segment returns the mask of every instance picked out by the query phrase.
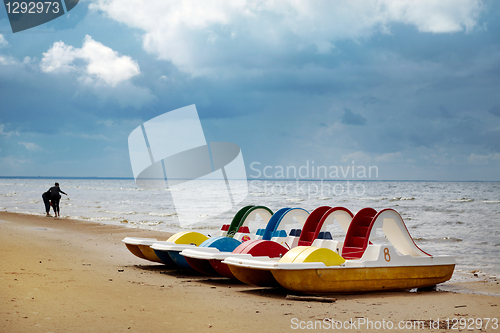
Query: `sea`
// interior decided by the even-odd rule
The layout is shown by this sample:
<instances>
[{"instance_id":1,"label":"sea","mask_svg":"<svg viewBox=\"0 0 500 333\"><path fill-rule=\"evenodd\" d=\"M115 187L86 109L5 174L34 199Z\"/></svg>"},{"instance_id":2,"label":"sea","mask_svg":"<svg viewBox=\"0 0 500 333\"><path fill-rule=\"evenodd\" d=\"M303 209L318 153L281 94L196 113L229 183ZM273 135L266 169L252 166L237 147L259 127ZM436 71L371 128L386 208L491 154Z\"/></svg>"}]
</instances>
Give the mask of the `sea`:
<instances>
[{"instance_id":1,"label":"sea","mask_svg":"<svg viewBox=\"0 0 500 333\"><path fill-rule=\"evenodd\" d=\"M195 211L204 220L187 227L181 227L177 213L168 189L146 189L138 187L132 179L56 179L34 178L0 178L0 211L45 216L42 194L58 181L62 190L69 195L61 198L61 217L136 228L175 232L186 230L194 230L209 235L215 235L222 225L229 223L238 209L246 205L264 205L275 211L284 207L299 207L311 211L320 206L342 206L354 213L365 207L371 207L378 211L389 207L400 213L417 245L426 252L435 255L453 255L457 260L456 270L471 273L480 272L494 276L500 275L500 182L449 182L427 181L353 181L263 180L253 179L248 181L248 196L231 210L216 216L211 216L201 211ZM192 210L202 206L203 194L192 198ZM266 226L264 221L258 219L250 224L250 230ZM340 230L332 230L333 238L346 236ZM384 241L384 235L378 235L374 241Z\"/></svg>"}]
</instances>

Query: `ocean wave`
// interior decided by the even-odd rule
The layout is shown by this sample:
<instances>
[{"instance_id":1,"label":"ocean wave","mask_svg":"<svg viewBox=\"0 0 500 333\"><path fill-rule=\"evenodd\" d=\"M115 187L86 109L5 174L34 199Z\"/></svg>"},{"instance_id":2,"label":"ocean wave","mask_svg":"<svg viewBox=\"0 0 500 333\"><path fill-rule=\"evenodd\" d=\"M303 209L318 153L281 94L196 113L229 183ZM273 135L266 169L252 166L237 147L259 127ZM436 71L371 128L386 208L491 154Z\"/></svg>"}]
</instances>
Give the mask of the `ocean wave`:
<instances>
[{"instance_id":1,"label":"ocean wave","mask_svg":"<svg viewBox=\"0 0 500 333\"><path fill-rule=\"evenodd\" d=\"M438 238L437 241L438 242L446 241L446 242L450 241L448 242L459 242L463 241L463 239L452 237L440 237L442 238Z\"/></svg>"},{"instance_id":2,"label":"ocean wave","mask_svg":"<svg viewBox=\"0 0 500 333\"><path fill-rule=\"evenodd\" d=\"M492 204L496 204L500 203L500 201L497 201L494 200L490 201L483 201L483 203Z\"/></svg>"},{"instance_id":3,"label":"ocean wave","mask_svg":"<svg viewBox=\"0 0 500 333\"><path fill-rule=\"evenodd\" d=\"M100 210L94 211L92 212L103 213L104 213L116 215L134 215L139 214L138 212L134 211L114 211L103 209L105 210ZM100 207L95 207L98 208L102 208Z\"/></svg>"},{"instance_id":4,"label":"ocean wave","mask_svg":"<svg viewBox=\"0 0 500 333\"><path fill-rule=\"evenodd\" d=\"M307 199L297 198L289 198L285 199L286 201L291 202L299 202L304 201Z\"/></svg>"},{"instance_id":5,"label":"ocean wave","mask_svg":"<svg viewBox=\"0 0 500 333\"><path fill-rule=\"evenodd\" d=\"M450 202L472 202L475 200L471 198L460 198L458 199L453 199L447 200Z\"/></svg>"},{"instance_id":6,"label":"ocean wave","mask_svg":"<svg viewBox=\"0 0 500 333\"><path fill-rule=\"evenodd\" d=\"M145 223L142 224L150 227L156 226L158 226L165 223L162 221L149 221Z\"/></svg>"},{"instance_id":7,"label":"ocean wave","mask_svg":"<svg viewBox=\"0 0 500 333\"><path fill-rule=\"evenodd\" d=\"M21 201L16 201L16 204L38 204L42 201L41 200L35 199L29 199L31 200Z\"/></svg>"},{"instance_id":8,"label":"ocean wave","mask_svg":"<svg viewBox=\"0 0 500 333\"><path fill-rule=\"evenodd\" d=\"M198 224L184 227L187 229L194 230L198 230L213 231L217 232L220 230L221 226L220 224L215 224L215 221L213 225L198 225Z\"/></svg>"},{"instance_id":9,"label":"ocean wave","mask_svg":"<svg viewBox=\"0 0 500 333\"><path fill-rule=\"evenodd\" d=\"M387 198L385 197L351 197L348 199L351 199L363 201L380 201L387 200Z\"/></svg>"},{"instance_id":10,"label":"ocean wave","mask_svg":"<svg viewBox=\"0 0 500 333\"><path fill-rule=\"evenodd\" d=\"M452 237L431 238L418 237L412 239L415 241L428 242L435 242L439 243L444 242L462 242L463 240L463 239Z\"/></svg>"},{"instance_id":11,"label":"ocean wave","mask_svg":"<svg viewBox=\"0 0 500 333\"><path fill-rule=\"evenodd\" d=\"M117 222L121 220L123 218L116 216L99 216L97 217L93 217L89 220L102 222L107 221L117 221Z\"/></svg>"},{"instance_id":12,"label":"ocean wave","mask_svg":"<svg viewBox=\"0 0 500 333\"><path fill-rule=\"evenodd\" d=\"M89 217L83 216L73 216L69 218L72 218L70 219L85 220L93 220Z\"/></svg>"},{"instance_id":13,"label":"ocean wave","mask_svg":"<svg viewBox=\"0 0 500 333\"><path fill-rule=\"evenodd\" d=\"M151 216L164 217L168 217L175 216L178 214L176 213L156 213L152 212L154 213L149 213L147 214Z\"/></svg>"},{"instance_id":14,"label":"ocean wave","mask_svg":"<svg viewBox=\"0 0 500 333\"><path fill-rule=\"evenodd\" d=\"M109 191L114 189L103 187L92 187L78 186L73 187L76 189L83 190L100 191ZM69 187L65 187L68 188L72 188L71 186Z\"/></svg>"},{"instance_id":15,"label":"ocean wave","mask_svg":"<svg viewBox=\"0 0 500 333\"><path fill-rule=\"evenodd\" d=\"M389 201L408 201L415 200L415 197L396 197L389 199Z\"/></svg>"}]
</instances>

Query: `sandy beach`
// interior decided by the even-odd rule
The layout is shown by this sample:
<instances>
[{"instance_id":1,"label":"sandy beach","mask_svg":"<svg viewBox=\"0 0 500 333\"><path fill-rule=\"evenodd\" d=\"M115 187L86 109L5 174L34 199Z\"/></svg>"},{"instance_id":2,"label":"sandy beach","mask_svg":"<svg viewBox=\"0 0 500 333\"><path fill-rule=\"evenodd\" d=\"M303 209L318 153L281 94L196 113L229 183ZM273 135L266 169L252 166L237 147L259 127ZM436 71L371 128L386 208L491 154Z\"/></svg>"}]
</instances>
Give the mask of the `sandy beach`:
<instances>
[{"instance_id":1,"label":"sandy beach","mask_svg":"<svg viewBox=\"0 0 500 333\"><path fill-rule=\"evenodd\" d=\"M143 260L132 255L121 241L124 237L151 237L166 241L168 233L67 219L60 219L1 212L0 217L0 332L252 332L277 332L315 329L356 332L375 331L416 331L443 332L478 331L489 332L500 331L499 323L500 285L496 278L476 277L474 281L468 278L447 283L442 288L451 291L408 291L347 295L327 295L337 299L333 303L294 301L285 299L289 292L283 289L266 289L253 287L221 278L209 277L168 269L164 266ZM491 318L486 328L486 318Z\"/></svg>"}]
</instances>

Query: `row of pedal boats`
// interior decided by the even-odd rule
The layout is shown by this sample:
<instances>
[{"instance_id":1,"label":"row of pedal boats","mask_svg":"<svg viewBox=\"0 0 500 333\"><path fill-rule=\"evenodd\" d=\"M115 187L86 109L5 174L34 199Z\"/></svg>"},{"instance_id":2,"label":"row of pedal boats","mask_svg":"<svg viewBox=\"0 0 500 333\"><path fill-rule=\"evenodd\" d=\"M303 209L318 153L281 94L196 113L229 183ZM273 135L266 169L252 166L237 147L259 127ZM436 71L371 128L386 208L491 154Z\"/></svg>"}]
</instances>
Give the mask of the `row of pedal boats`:
<instances>
[{"instance_id":1,"label":"row of pedal boats","mask_svg":"<svg viewBox=\"0 0 500 333\"><path fill-rule=\"evenodd\" d=\"M187 231L176 233L164 242L149 238L126 237L123 241L131 253L143 259L164 264L172 268L197 271L206 275L226 277L260 287L280 286L293 291L312 294L364 292L432 287L451 278L455 265L454 256L432 255L420 249L413 240L400 214L392 209L375 210L371 208L363 208L355 214L343 207L320 206L311 212L301 208L283 208L273 213L267 206L250 206L242 207L235 215L230 224L225 224L214 238L195 231ZM251 234L248 225L259 217L267 223L266 227ZM334 239L328 230L336 222L345 233L344 239ZM377 230L381 231L385 237L383 244L376 244ZM299 224L302 228L286 229L293 224Z\"/></svg>"}]
</instances>

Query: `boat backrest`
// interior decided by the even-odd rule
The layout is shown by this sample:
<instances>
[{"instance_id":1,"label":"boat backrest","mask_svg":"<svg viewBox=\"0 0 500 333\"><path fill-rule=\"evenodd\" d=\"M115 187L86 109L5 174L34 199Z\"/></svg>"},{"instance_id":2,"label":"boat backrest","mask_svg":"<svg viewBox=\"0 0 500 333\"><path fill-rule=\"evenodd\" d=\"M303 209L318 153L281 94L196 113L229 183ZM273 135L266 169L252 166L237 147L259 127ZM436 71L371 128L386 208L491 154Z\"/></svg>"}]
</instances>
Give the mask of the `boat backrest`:
<instances>
[{"instance_id":1,"label":"boat backrest","mask_svg":"<svg viewBox=\"0 0 500 333\"><path fill-rule=\"evenodd\" d=\"M242 217L239 224L238 231L243 227L248 227L249 222L252 221L256 220L258 214L260 216L266 225L272 216L273 214L272 210L265 206L253 206L245 212L245 213Z\"/></svg>"},{"instance_id":2,"label":"boat backrest","mask_svg":"<svg viewBox=\"0 0 500 333\"><path fill-rule=\"evenodd\" d=\"M298 244L300 246L310 246L314 240L317 236L316 231L318 224L321 222L322 216L332 207L328 206L322 206L317 208L310 214L305 222L301 232Z\"/></svg>"},{"instance_id":3,"label":"boat backrest","mask_svg":"<svg viewBox=\"0 0 500 333\"><path fill-rule=\"evenodd\" d=\"M287 211L291 209L292 208L287 207L286 208L282 208L275 212L270 219L263 233L262 238L262 239L266 240L270 240L275 229L278 224L280 219Z\"/></svg>"},{"instance_id":4,"label":"boat backrest","mask_svg":"<svg viewBox=\"0 0 500 333\"><path fill-rule=\"evenodd\" d=\"M269 221L267 226L262 235L262 240L271 240L271 239L276 231L284 229L284 225L293 223L294 220L297 220L303 226L310 213L306 210L301 208L282 208L273 215Z\"/></svg>"},{"instance_id":5,"label":"boat backrest","mask_svg":"<svg viewBox=\"0 0 500 333\"><path fill-rule=\"evenodd\" d=\"M368 244L370 234L372 227L372 222L377 212L372 208L363 208L353 218L347 232L342 251L342 256L346 259L357 259L361 258Z\"/></svg>"},{"instance_id":6,"label":"boat backrest","mask_svg":"<svg viewBox=\"0 0 500 333\"><path fill-rule=\"evenodd\" d=\"M370 236L375 234L377 228L381 228L383 232L391 244L403 255L410 255L414 257L431 256L431 255L422 250L416 245L407 228L400 214L396 211L392 209L383 209L374 217L370 231Z\"/></svg>"},{"instance_id":7,"label":"boat backrest","mask_svg":"<svg viewBox=\"0 0 500 333\"><path fill-rule=\"evenodd\" d=\"M242 208L235 214L229 227L226 234L229 237L233 237L234 235L238 230L242 221L243 216L245 215L247 211L251 209L255 205L250 205Z\"/></svg>"},{"instance_id":8,"label":"boat backrest","mask_svg":"<svg viewBox=\"0 0 500 333\"><path fill-rule=\"evenodd\" d=\"M321 232L326 232L326 226L334 223L336 220L346 234L354 215L347 208L341 207L334 207L325 212L322 217L316 228L315 233L313 237L313 241L320 237Z\"/></svg>"},{"instance_id":9,"label":"boat backrest","mask_svg":"<svg viewBox=\"0 0 500 333\"><path fill-rule=\"evenodd\" d=\"M268 223L273 214L271 210L267 207L263 206L253 206L247 210L241 218L238 224L238 228L236 232L231 236L239 240L243 240L244 238L245 235L250 236L250 231L248 225L250 221L256 220L258 214L266 224ZM255 238L256 236L251 235ZM245 237L247 239L250 237Z\"/></svg>"}]
</instances>

